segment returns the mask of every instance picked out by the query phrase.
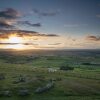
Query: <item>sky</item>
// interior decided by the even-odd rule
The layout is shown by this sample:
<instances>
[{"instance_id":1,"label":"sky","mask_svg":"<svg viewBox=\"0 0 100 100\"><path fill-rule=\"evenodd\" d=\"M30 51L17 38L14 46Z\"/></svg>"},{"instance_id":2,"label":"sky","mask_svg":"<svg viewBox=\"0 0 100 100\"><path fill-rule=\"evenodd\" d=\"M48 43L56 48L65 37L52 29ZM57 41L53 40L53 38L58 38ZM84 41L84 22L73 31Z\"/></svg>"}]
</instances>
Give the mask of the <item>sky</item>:
<instances>
[{"instance_id":1,"label":"sky","mask_svg":"<svg viewBox=\"0 0 100 100\"><path fill-rule=\"evenodd\" d=\"M31 47L37 48L62 49L100 49L100 0L0 0L0 30L3 30L3 32L0 32L0 44L2 49L3 45L8 45L9 41L12 42L8 39L12 36L8 36L4 38L4 34L8 35L9 34L4 30L11 30L9 33L11 33L13 29L14 30L20 30L20 35L22 31L23 35L24 33L24 37L26 37L29 39L23 39L18 41L17 40L17 46L21 40L21 44L26 43L30 44L31 43ZM31 38L27 37L25 33L29 32L27 31L33 31L31 36L32 37L31 41L29 41L30 39ZM38 32L36 37L34 38L34 34L33 32ZM25 47L30 46L30 45L26 45L24 44ZM17 37L22 37L17 34ZM25 30L23 34L22 30ZM15 43L16 43L16 41L11 41ZM33 44L37 44L37 47L36 45L34 46ZM35 38L38 38L37 41ZM5 40L7 43L5 44Z\"/></svg>"}]
</instances>

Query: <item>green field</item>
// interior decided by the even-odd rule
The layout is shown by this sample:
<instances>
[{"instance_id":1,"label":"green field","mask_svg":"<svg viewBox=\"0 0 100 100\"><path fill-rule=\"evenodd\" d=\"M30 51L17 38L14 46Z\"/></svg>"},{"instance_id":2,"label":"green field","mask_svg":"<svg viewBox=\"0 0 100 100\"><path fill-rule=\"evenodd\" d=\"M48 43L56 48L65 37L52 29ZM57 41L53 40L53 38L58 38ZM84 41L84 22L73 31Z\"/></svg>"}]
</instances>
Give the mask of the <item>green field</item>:
<instances>
[{"instance_id":1,"label":"green field","mask_svg":"<svg viewBox=\"0 0 100 100\"><path fill-rule=\"evenodd\" d=\"M0 100L100 100L100 57L99 53L95 52L91 53L88 56L89 51L87 52L87 51L83 54L78 54L74 52L70 54L65 52L61 53L61 51L55 53L55 52L52 53L49 51L44 54L44 52L42 53L38 52L33 54L31 51L31 53L12 51L11 52L5 51L0 51L0 77L5 77L2 79L0 79ZM50 89L49 90L42 93L37 93L35 92L37 88L47 86L45 85L52 81L54 82L54 86ZM24 89L28 90L29 95L21 96L19 95L19 91ZM60 70L61 65L62 66L67 66L74 67L74 70ZM3 94L6 91L10 91L11 96L9 98L8 96ZM24 82L19 82L17 81L21 78L20 77L24 78ZM49 69L53 70L54 71L49 71ZM87 55L83 55L86 54L87 53Z\"/></svg>"}]
</instances>

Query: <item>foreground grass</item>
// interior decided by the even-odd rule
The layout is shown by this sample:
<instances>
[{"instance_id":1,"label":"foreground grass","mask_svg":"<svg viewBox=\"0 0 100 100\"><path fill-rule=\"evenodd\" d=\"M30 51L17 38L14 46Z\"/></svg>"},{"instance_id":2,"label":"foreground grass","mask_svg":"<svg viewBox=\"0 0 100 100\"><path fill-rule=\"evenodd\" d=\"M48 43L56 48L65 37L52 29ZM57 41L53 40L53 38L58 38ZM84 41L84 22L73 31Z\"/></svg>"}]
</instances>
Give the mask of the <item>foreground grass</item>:
<instances>
[{"instance_id":1,"label":"foreground grass","mask_svg":"<svg viewBox=\"0 0 100 100\"><path fill-rule=\"evenodd\" d=\"M100 100L100 96L73 96L59 97L54 97L50 96L50 97L45 96L45 97L41 96L37 96L33 97L35 96L23 97L13 96L15 97L4 97L0 98L0 100Z\"/></svg>"},{"instance_id":2,"label":"foreground grass","mask_svg":"<svg viewBox=\"0 0 100 100\"><path fill-rule=\"evenodd\" d=\"M5 89L12 90L14 93L14 95L17 94L17 90L21 87L24 87L29 89L33 96L37 94L34 94L35 89L40 86L44 85L51 79L56 79L60 78L62 80L58 81L55 81L55 87L51 90L41 95L48 96L63 96L75 96L79 95L81 96L94 95L96 96L100 94L100 86L99 84L100 80L96 78L98 77L99 79L100 74L97 72L93 71L89 71L77 70L77 69L73 71L58 71L54 73L49 73L47 69L45 68L34 68L31 66L24 66L13 64L2 64L2 67L0 67L0 73L5 73L6 77L6 79L4 80L0 80L0 84L1 90L7 90ZM25 76L28 82L25 83L13 84L13 81L18 79L19 75L21 75ZM40 78L39 77L43 79L41 80L37 79Z\"/></svg>"}]
</instances>

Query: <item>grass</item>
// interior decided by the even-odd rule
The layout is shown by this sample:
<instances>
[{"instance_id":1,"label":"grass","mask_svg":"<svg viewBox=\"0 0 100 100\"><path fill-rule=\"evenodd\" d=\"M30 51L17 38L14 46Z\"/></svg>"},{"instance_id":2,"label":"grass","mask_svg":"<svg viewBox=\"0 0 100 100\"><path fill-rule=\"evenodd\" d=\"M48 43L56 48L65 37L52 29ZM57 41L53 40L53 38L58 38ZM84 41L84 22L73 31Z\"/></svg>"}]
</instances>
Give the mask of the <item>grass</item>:
<instances>
[{"instance_id":1,"label":"grass","mask_svg":"<svg viewBox=\"0 0 100 100\"><path fill-rule=\"evenodd\" d=\"M5 97L7 98L3 97L2 96L1 100L100 100L100 97L98 96L74 96L60 97L62 96L57 97L53 97L49 96L51 97L44 96L40 97L42 96L35 96L21 97L15 96L13 97L9 97L11 98Z\"/></svg>"},{"instance_id":2,"label":"grass","mask_svg":"<svg viewBox=\"0 0 100 100\"><path fill-rule=\"evenodd\" d=\"M94 66L82 65L83 62L90 62L93 60L94 63L99 63L100 57L96 57L92 55L93 56L84 57L80 55L76 56L69 55L67 56L64 55L60 56L57 55L49 56L44 55L40 56L18 55L11 55L7 53L3 53L1 54L0 55L0 73L2 73L5 75L5 79L4 80L0 80L0 91L9 90L13 93L11 97L6 97L2 96L1 95L0 100L23 100L23 98L26 100L70 100L99 100L100 98L100 66L98 65ZM51 89L51 90L41 94L35 94L36 87L37 88L41 86L45 86L51 79L55 80L55 83L54 88ZM30 96L28 96L22 97L18 96L18 90L21 88L25 88L29 90L30 94ZM67 65L74 67L74 70L72 71L63 71L59 70L60 65L61 66L64 66ZM20 75L24 76L26 80L26 82L15 84L13 84L14 81L19 80L18 79ZM48 72L48 68L58 69L57 70L56 72Z\"/></svg>"}]
</instances>

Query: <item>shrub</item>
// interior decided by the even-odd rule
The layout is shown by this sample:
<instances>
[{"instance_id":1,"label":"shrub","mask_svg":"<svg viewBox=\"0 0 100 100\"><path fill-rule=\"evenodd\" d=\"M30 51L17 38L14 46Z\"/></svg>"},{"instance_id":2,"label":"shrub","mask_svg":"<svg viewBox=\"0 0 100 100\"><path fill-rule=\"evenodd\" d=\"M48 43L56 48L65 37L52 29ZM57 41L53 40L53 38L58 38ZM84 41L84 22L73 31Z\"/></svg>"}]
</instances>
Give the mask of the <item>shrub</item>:
<instances>
[{"instance_id":1,"label":"shrub","mask_svg":"<svg viewBox=\"0 0 100 100\"><path fill-rule=\"evenodd\" d=\"M65 66L61 66L60 69L61 70L74 70L74 67Z\"/></svg>"}]
</instances>

